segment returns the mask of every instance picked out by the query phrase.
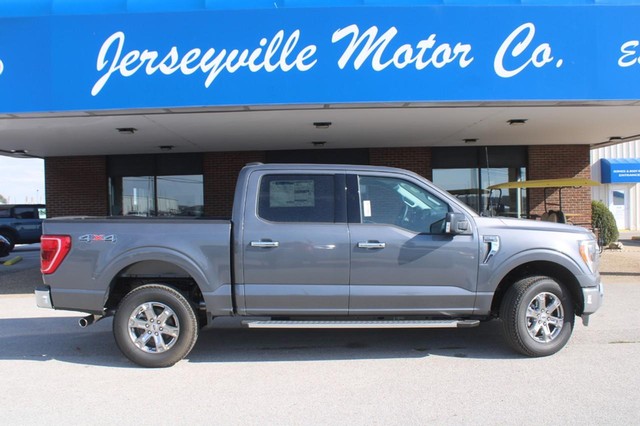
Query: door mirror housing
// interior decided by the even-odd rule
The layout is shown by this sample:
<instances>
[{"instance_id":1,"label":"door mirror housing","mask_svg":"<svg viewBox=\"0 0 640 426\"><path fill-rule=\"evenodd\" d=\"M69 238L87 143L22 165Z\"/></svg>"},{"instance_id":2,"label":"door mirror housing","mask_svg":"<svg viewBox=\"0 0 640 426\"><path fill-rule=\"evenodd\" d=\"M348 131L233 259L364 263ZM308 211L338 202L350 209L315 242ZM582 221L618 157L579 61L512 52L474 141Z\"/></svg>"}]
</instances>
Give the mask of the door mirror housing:
<instances>
[{"instance_id":1,"label":"door mirror housing","mask_svg":"<svg viewBox=\"0 0 640 426\"><path fill-rule=\"evenodd\" d=\"M472 233L471 229L471 225L467 217L462 213L448 212L446 216L445 223L445 233L453 235L467 235Z\"/></svg>"}]
</instances>

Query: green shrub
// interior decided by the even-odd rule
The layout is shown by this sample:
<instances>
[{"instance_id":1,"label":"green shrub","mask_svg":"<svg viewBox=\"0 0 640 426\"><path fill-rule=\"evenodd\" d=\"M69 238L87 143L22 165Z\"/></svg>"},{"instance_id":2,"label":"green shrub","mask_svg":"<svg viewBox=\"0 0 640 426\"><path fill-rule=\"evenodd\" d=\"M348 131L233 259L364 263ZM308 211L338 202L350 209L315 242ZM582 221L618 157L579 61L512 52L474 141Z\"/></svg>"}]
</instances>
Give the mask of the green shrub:
<instances>
[{"instance_id":1,"label":"green shrub","mask_svg":"<svg viewBox=\"0 0 640 426\"><path fill-rule=\"evenodd\" d=\"M619 233L614 216L604 203L597 201L592 201L592 227L599 230L600 241L606 246L613 242L617 241L619 237Z\"/></svg>"}]
</instances>

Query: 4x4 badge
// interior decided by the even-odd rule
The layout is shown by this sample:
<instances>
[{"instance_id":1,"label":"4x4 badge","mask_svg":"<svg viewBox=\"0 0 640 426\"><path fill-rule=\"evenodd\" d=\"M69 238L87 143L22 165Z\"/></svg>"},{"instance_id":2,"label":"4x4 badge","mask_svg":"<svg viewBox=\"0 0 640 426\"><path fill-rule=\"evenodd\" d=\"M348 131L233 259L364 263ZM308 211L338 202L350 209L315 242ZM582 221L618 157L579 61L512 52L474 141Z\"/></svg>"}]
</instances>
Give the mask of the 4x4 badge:
<instances>
[{"instance_id":1,"label":"4x4 badge","mask_svg":"<svg viewBox=\"0 0 640 426\"><path fill-rule=\"evenodd\" d=\"M116 236L113 234L109 235L99 234L86 234L79 237L79 240L83 242L89 243L94 242L108 242L115 243L116 241Z\"/></svg>"}]
</instances>

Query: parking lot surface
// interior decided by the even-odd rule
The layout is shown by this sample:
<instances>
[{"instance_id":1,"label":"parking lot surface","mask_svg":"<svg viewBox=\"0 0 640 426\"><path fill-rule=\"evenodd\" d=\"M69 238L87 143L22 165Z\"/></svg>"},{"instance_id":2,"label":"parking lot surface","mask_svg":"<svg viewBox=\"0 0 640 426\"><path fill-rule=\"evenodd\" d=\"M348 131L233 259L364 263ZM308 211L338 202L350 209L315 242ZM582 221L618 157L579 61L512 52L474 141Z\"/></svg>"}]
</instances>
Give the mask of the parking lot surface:
<instances>
[{"instance_id":1,"label":"parking lot surface","mask_svg":"<svg viewBox=\"0 0 640 426\"><path fill-rule=\"evenodd\" d=\"M640 373L640 321L637 316L637 302L640 298L640 251L628 250L603 254L603 278L606 283L605 304L586 328L577 320L572 339L564 350L551 357L532 359L515 354L503 343L499 321L488 322L475 329L443 330L245 330L232 320L204 329L191 355L171 368L156 370L141 369L128 362L115 347L109 318L82 330L76 323L81 314L37 309L32 294L5 291L0 297L0 413L5 424L61 423L122 424L310 424L552 424L638 424ZM619 273L607 270L610 255L628 256L637 265ZM0 287L15 274L28 274L28 269L12 272L0 271Z\"/></svg>"}]
</instances>

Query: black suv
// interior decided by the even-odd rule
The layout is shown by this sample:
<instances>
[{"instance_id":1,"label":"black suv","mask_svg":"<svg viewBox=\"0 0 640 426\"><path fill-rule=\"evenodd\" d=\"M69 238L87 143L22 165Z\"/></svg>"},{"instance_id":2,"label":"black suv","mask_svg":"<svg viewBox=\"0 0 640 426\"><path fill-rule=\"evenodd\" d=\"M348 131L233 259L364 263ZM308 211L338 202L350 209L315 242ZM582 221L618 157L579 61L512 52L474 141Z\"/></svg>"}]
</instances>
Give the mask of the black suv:
<instances>
[{"instance_id":1,"label":"black suv","mask_svg":"<svg viewBox=\"0 0 640 426\"><path fill-rule=\"evenodd\" d=\"M46 210L45 205L39 204L20 204L4 205L0 204L0 236L4 237L9 244L9 250L13 250L15 244L29 244L39 242L42 231L42 221L46 216Z\"/></svg>"}]
</instances>

